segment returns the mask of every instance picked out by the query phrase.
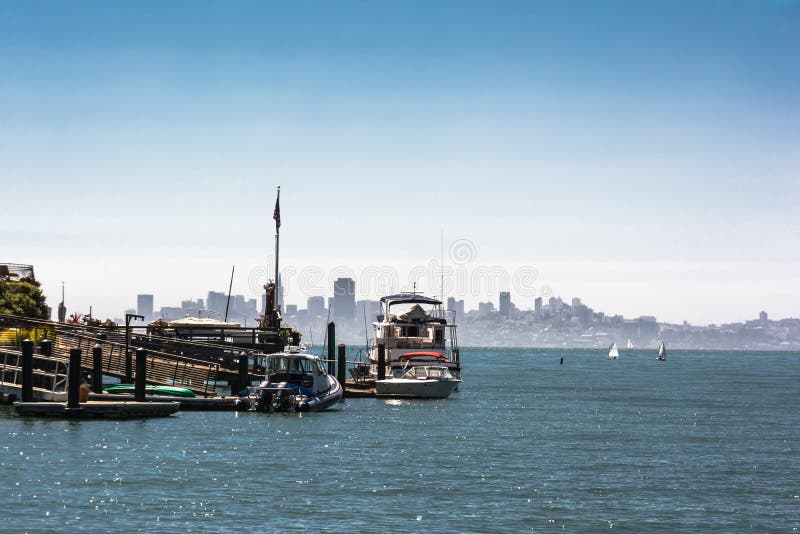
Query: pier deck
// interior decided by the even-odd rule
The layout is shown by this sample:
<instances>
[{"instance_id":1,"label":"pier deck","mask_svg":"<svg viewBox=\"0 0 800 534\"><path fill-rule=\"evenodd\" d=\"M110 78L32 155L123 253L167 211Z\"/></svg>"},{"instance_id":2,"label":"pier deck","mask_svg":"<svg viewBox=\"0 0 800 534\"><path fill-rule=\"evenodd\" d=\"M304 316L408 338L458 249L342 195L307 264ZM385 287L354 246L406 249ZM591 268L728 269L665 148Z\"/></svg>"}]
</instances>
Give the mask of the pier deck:
<instances>
[{"instance_id":1,"label":"pier deck","mask_svg":"<svg viewBox=\"0 0 800 534\"><path fill-rule=\"evenodd\" d=\"M180 404L176 402L133 402L91 401L89 402L81 403L77 409L69 409L67 403L55 402L14 402L14 408L17 414L24 416L66 417L73 418L131 418L160 417L172 415L180 409Z\"/></svg>"},{"instance_id":2,"label":"pier deck","mask_svg":"<svg viewBox=\"0 0 800 534\"><path fill-rule=\"evenodd\" d=\"M180 409L184 411L188 410L199 411L233 411L236 398L232 396L226 397L211 397L207 398L199 397L180 397L157 395L147 395L145 398L146 402L176 402L180 405ZM103 394L89 393L89 401L95 401L116 402L125 401L132 402L134 399L134 395L126 394Z\"/></svg>"}]
</instances>

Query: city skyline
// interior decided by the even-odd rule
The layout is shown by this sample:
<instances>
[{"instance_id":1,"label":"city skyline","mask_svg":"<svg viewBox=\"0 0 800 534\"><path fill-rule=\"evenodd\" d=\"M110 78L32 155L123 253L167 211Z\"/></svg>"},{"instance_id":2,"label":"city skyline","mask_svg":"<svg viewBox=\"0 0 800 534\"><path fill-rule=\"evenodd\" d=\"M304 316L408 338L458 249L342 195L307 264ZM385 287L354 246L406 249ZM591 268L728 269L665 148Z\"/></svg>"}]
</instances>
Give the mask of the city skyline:
<instances>
[{"instance_id":1,"label":"city skyline","mask_svg":"<svg viewBox=\"0 0 800 534\"><path fill-rule=\"evenodd\" d=\"M781 318L799 315L800 215L795 208L800 192L800 68L800 11L796 3L743 1L724 5L702 2L483 2L376 4L293 4L243 1L234 7L200 3L6 3L0 9L0 91L2 186L21 197L6 207L9 224L0 229L4 261L34 264L51 307L58 305L63 280L69 309L111 317L145 290L177 302L212 286L225 291L231 264L246 274L271 269L274 189L282 185L281 269L320 269L323 281L384 266L398 273L396 290L409 289L409 271L439 260L442 230L448 245L460 240L475 244L469 269L537 270L536 291L547 285L555 295L575 295L628 316L651 314L668 321L701 324L743 321L762 308ZM452 294L473 306L508 286ZM307 295L289 279L285 302L299 305ZM234 293L258 299L243 276L234 281ZM419 289L438 295L435 282ZM358 297L378 298L378 290Z\"/></svg>"},{"instance_id":2,"label":"city skyline","mask_svg":"<svg viewBox=\"0 0 800 534\"><path fill-rule=\"evenodd\" d=\"M763 310L740 322L705 325L661 321L650 315L627 317L609 310L594 309L577 295L568 300L560 297L536 298L533 310L520 308L513 301L509 292L501 291L493 301L479 302L477 309L465 310L464 301L450 297L442 303L449 321L460 326L459 338L466 346L512 346L580 348L605 348L616 340L621 343L627 339L626 348L651 349L663 340L672 348L687 349L728 349L797 350L800 346L800 318L771 317ZM320 295L308 297L305 309L295 304L286 304L283 314L283 324L299 331L309 345L324 342L327 321L335 321L338 341L354 345L369 344L371 326L381 312L380 301L355 299L355 280L340 278L334 281L333 294L325 308L325 297ZM180 307L162 306L154 317L169 322L189 317L199 317L221 321L228 308L228 297L224 293L209 291L206 299L183 299ZM265 310L257 310L256 299L247 300L241 295L230 295L230 314L224 317L245 327L254 325L259 312ZM140 307L125 311L146 316L152 308L152 295L145 294L136 296Z\"/></svg>"}]
</instances>

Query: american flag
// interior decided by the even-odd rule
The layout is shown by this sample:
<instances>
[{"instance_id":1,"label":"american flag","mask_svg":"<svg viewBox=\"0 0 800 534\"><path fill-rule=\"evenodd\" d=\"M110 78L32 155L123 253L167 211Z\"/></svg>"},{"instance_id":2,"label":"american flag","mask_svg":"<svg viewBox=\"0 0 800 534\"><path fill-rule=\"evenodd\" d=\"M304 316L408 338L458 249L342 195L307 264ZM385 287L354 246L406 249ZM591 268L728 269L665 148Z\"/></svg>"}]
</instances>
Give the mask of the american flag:
<instances>
[{"instance_id":1,"label":"american flag","mask_svg":"<svg viewBox=\"0 0 800 534\"><path fill-rule=\"evenodd\" d=\"M276 226L276 233L278 233L281 225L280 211L279 200L279 195L277 199L276 198L276 203L274 211L273 218L275 220Z\"/></svg>"}]
</instances>

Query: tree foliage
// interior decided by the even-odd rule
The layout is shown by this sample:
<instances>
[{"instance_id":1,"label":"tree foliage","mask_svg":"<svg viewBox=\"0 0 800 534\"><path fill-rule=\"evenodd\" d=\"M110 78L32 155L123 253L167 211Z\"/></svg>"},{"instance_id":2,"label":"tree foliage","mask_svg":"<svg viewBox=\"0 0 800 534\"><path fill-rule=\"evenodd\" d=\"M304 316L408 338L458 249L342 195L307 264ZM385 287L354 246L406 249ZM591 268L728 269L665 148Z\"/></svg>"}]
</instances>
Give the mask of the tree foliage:
<instances>
[{"instance_id":1,"label":"tree foliage","mask_svg":"<svg viewBox=\"0 0 800 534\"><path fill-rule=\"evenodd\" d=\"M4 280L0 279L0 313L34 318L49 319L49 309L39 283L30 278L24 278L19 280Z\"/></svg>"}]
</instances>

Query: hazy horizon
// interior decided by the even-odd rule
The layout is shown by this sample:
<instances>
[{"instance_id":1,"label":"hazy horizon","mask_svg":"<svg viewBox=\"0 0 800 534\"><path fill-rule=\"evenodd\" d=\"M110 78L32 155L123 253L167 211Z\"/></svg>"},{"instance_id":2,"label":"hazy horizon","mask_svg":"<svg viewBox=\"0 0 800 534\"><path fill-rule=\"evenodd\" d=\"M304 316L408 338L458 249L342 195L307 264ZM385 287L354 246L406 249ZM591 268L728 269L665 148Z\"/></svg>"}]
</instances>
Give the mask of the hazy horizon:
<instances>
[{"instance_id":1,"label":"hazy horizon","mask_svg":"<svg viewBox=\"0 0 800 534\"><path fill-rule=\"evenodd\" d=\"M444 231L446 264L473 274L505 272L508 287L470 288L459 294L471 309L505 289L523 310L546 290L565 299L577 296L594 309L627 316L654 315L661 321L702 324L745 321L765 309L773 318L800 316L800 217L796 207L800 194L800 3L774 0L728 2L405 2L401 4L274 2L0 3L0 177L6 201L0 262L32 263L53 309L66 282L68 310L112 317L135 305L136 293L154 293L158 308L227 288L231 265L238 266L233 292L257 298L250 287L273 253L275 186L282 185L281 264L299 274L288 284L286 301L304 306L308 287L324 287L339 273L397 272L397 290L408 289L410 270L440 262ZM451 254L452 243L466 244L472 254L466 262ZM366 293L357 285L357 298L377 298L380 292ZM419 288L438 295L437 282Z\"/></svg>"}]
</instances>

